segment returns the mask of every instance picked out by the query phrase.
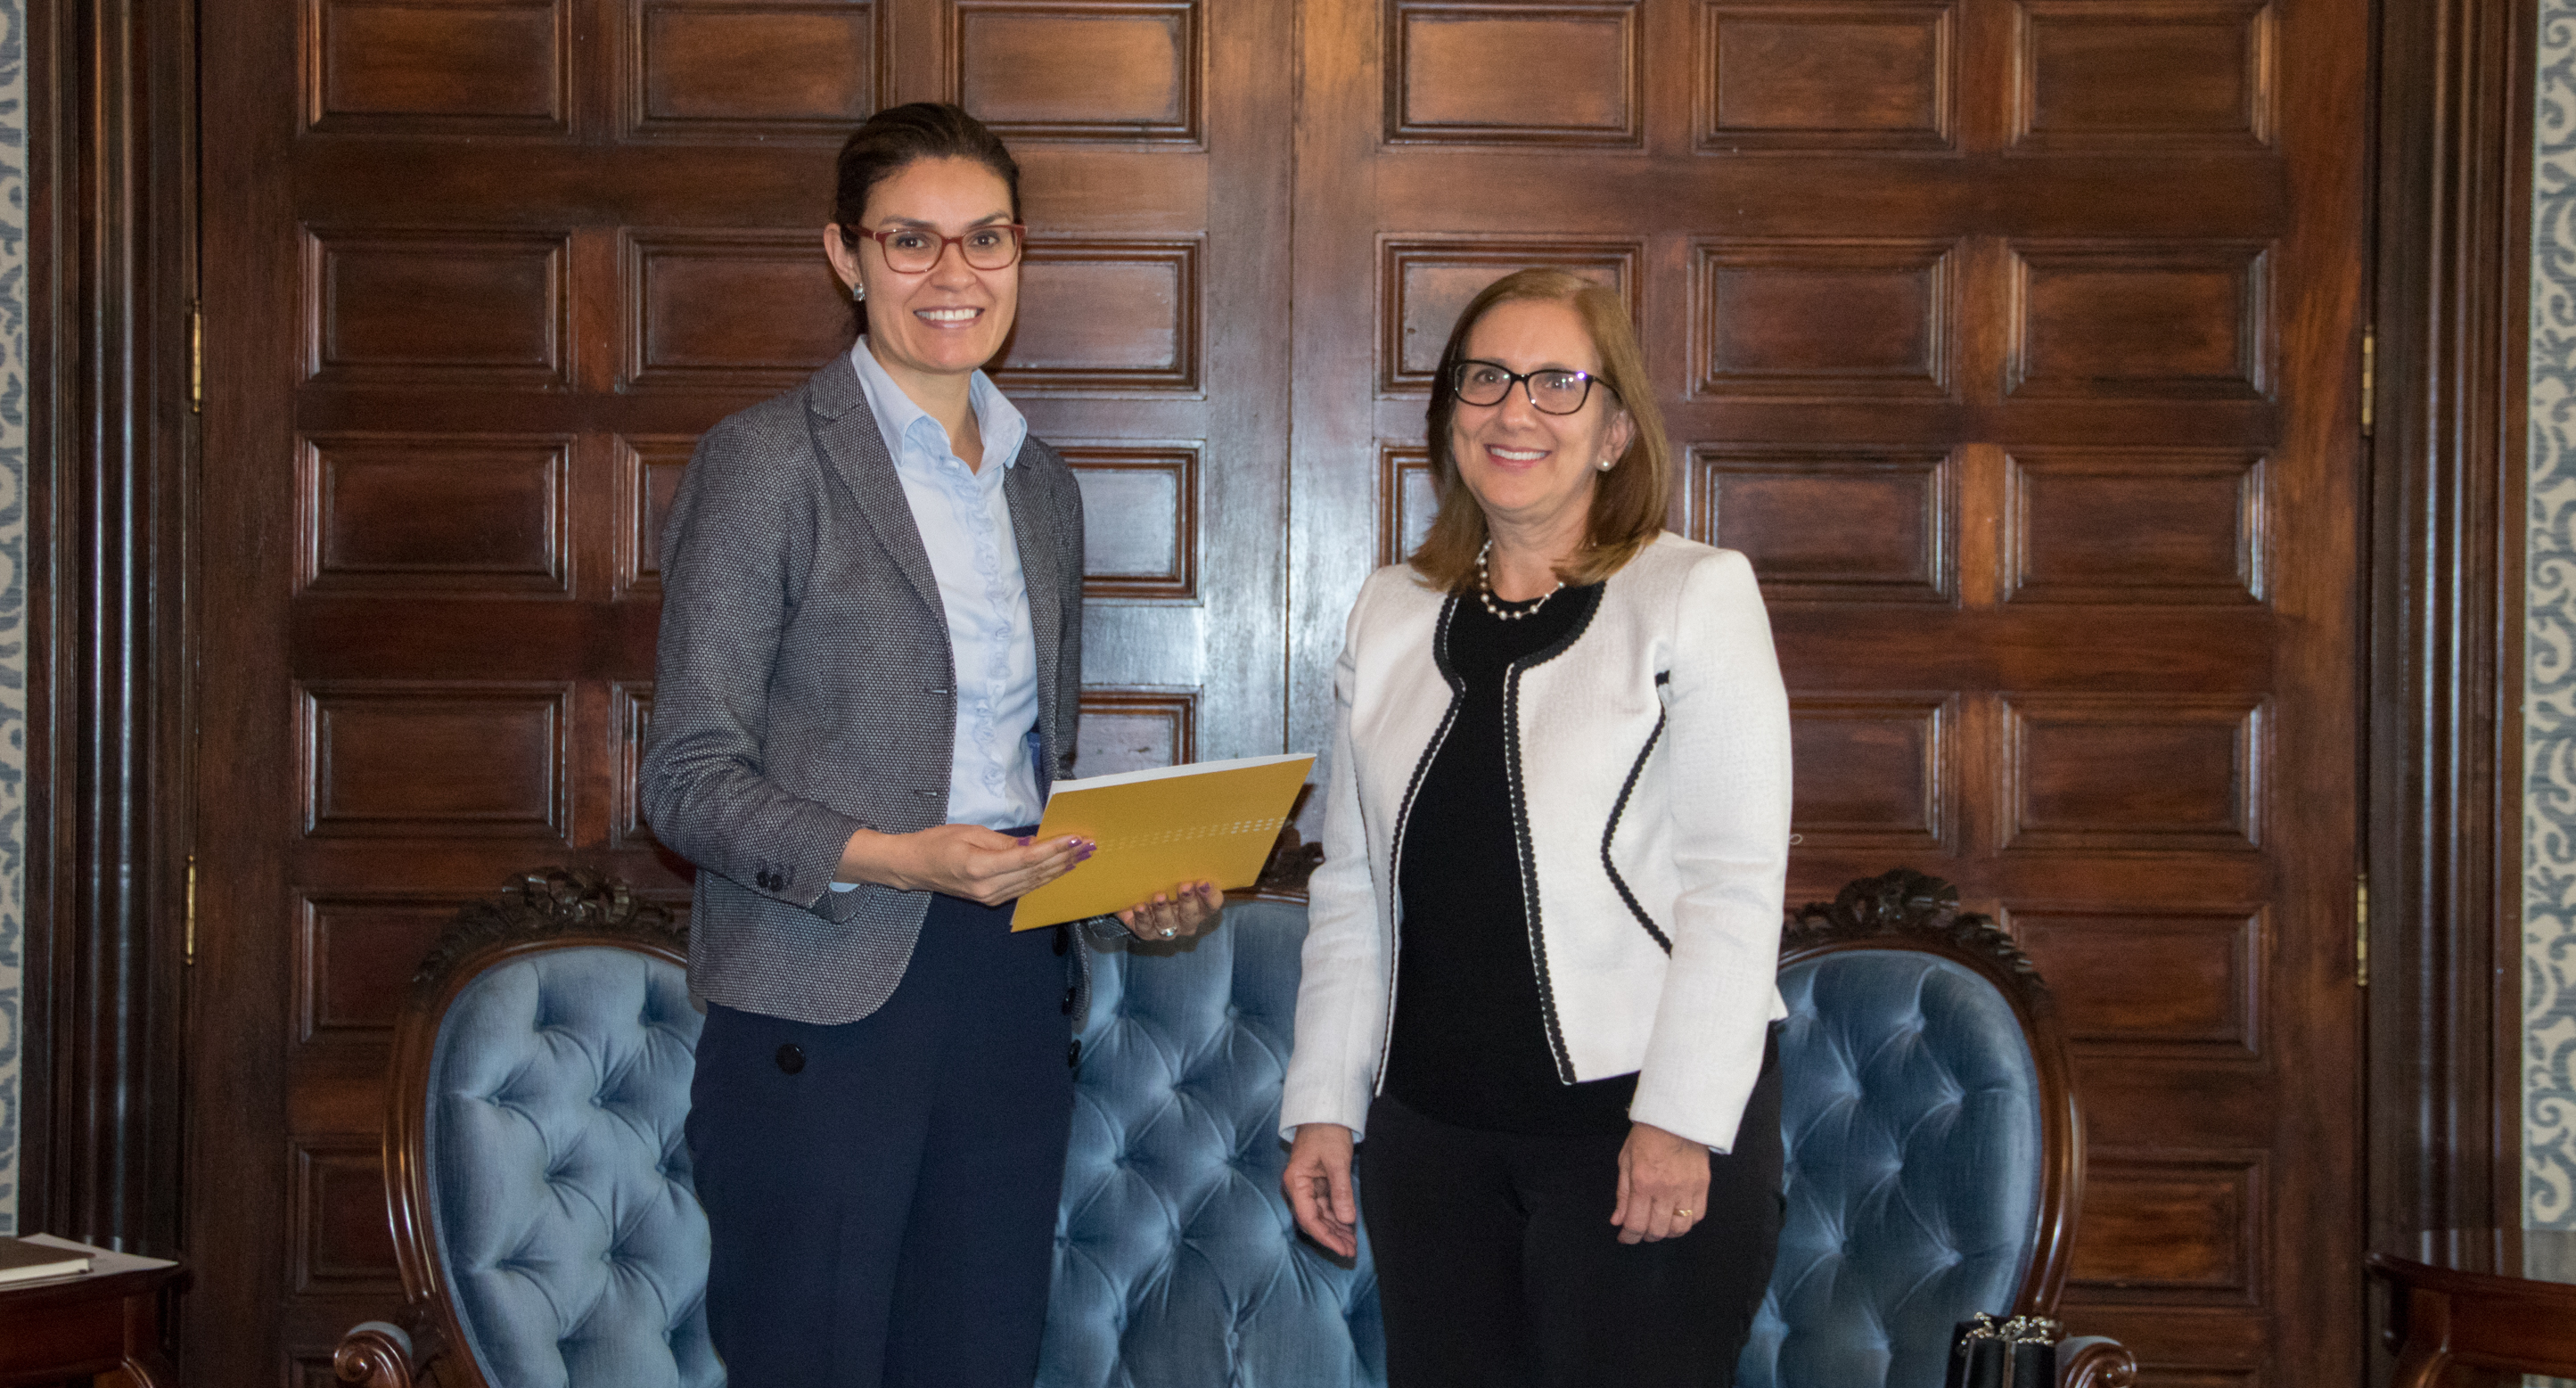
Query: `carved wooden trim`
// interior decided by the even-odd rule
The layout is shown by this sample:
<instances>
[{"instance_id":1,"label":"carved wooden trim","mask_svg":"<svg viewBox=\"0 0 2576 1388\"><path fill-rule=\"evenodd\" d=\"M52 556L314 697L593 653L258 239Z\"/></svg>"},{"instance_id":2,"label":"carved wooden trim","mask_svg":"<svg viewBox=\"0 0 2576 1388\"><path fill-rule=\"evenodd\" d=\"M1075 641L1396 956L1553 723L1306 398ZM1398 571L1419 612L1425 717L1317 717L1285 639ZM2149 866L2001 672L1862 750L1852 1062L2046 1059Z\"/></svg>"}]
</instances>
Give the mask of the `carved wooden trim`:
<instances>
[{"instance_id":1,"label":"carved wooden trim","mask_svg":"<svg viewBox=\"0 0 2576 1388\"><path fill-rule=\"evenodd\" d=\"M1993 982L2020 1019L2038 1071L2042 1146L2040 1198L2035 1209L2032 1258L2010 1312L2014 1315L2054 1317L2067 1274L2084 1187L2085 1146L2083 1120L2062 1028L2052 996L2027 956L1988 916L1959 911L1957 887L1946 881L1902 867L1847 884L1832 903L1811 903L1793 913L1784 925L1780 954L1781 968L1819 955L1857 949L1911 949L1933 954L1970 967Z\"/></svg>"},{"instance_id":2,"label":"carved wooden trim","mask_svg":"<svg viewBox=\"0 0 2576 1388\"><path fill-rule=\"evenodd\" d=\"M2423 1230L2520 1224L2520 722L2530 189L2534 0L2392 0L2380 8L2375 424L2372 446L2366 858L2368 897L2366 1190L2370 1247L2408 1247Z\"/></svg>"},{"instance_id":3,"label":"carved wooden trim","mask_svg":"<svg viewBox=\"0 0 2576 1388\"><path fill-rule=\"evenodd\" d=\"M433 1005L472 975L499 961L482 956L530 944L549 947L602 941L630 944L686 964L687 931L664 906L636 897L625 882L592 870L548 867L525 873L495 900L478 900L464 905L425 956L412 977L413 1007Z\"/></svg>"},{"instance_id":4,"label":"carved wooden trim","mask_svg":"<svg viewBox=\"0 0 2576 1388\"><path fill-rule=\"evenodd\" d=\"M1905 942L1920 942L1965 955L2011 978L2016 1003L2053 1012L2054 1002L2030 960L1989 916L1959 912L1957 887L1946 881L1904 867L1846 884L1833 903L1810 903L1796 911L1783 926L1782 961L1833 946L1876 946Z\"/></svg>"},{"instance_id":5,"label":"carved wooden trim","mask_svg":"<svg viewBox=\"0 0 2576 1388\"><path fill-rule=\"evenodd\" d=\"M341 1382L375 1388L411 1388L416 1381L408 1341L395 1326L378 1322L367 1322L351 1329L336 1348L332 1360L335 1378Z\"/></svg>"},{"instance_id":6,"label":"carved wooden trim","mask_svg":"<svg viewBox=\"0 0 2576 1388\"><path fill-rule=\"evenodd\" d=\"M2134 1354L2115 1340L2088 1338L2078 1342L2060 1364L2059 1388L2134 1388L2138 1380L2139 1366Z\"/></svg>"},{"instance_id":7,"label":"carved wooden trim","mask_svg":"<svg viewBox=\"0 0 2576 1388\"><path fill-rule=\"evenodd\" d=\"M187 317L193 288L195 7L173 0L34 0L25 7L27 98L27 668L23 1065L18 1226L149 1253L180 1247L183 907L188 819L190 690L183 594L189 539Z\"/></svg>"}]
</instances>

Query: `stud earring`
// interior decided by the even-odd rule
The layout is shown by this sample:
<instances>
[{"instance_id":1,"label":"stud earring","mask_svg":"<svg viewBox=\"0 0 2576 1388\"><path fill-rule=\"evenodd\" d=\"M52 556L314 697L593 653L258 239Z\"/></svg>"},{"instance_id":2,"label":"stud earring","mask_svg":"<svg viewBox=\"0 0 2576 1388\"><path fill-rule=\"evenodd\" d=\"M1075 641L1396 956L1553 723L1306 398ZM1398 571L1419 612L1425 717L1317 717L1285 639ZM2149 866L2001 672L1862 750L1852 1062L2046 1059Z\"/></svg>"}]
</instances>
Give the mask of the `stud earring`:
<instances>
[{"instance_id":1,"label":"stud earring","mask_svg":"<svg viewBox=\"0 0 2576 1388\"><path fill-rule=\"evenodd\" d=\"M850 288L851 297L853 301L863 301L865 297L864 285L860 283L853 283Z\"/></svg>"},{"instance_id":2,"label":"stud earring","mask_svg":"<svg viewBox=\"0 0 2576 1388\"><path fill-rule=\"evenodd\" d=\"M1605 473L1613 469L1615 465L1615 459L1605 455L1595 464L1598 470Z\"/></svg>"}]
</instances>

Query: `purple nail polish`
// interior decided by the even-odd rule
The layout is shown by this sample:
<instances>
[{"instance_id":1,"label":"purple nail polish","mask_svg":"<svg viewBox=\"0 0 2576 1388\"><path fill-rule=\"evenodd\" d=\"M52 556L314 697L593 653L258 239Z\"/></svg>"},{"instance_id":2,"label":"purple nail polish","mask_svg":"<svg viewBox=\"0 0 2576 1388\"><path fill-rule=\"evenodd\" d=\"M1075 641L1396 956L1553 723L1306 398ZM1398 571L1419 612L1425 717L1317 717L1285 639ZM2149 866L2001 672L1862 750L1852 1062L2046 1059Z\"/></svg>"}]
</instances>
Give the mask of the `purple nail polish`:
<instances>
[{"instance_id":1,"label":"purple nail polish","mask_svg":"<svg viewBox=\"0 0 2576 1388\"><path fill-rule=\"evenodd\" d=\"M1076 863L1086 861L1093 856L1094 849L1087 847L1076 854L1075 859Z\"/></svg>"},{"instance_id":2,"label":"purple nail polish","mask_svg":"<svg viewBox=\"0 0 2576 1388\"><path fill-rule=\"evenodd\" d=\"M1023 836L1015 839L1015 843L1019 846L1024 847L1029 846L1034 842L1032 837Z\"/></svg>"}]
</instances>

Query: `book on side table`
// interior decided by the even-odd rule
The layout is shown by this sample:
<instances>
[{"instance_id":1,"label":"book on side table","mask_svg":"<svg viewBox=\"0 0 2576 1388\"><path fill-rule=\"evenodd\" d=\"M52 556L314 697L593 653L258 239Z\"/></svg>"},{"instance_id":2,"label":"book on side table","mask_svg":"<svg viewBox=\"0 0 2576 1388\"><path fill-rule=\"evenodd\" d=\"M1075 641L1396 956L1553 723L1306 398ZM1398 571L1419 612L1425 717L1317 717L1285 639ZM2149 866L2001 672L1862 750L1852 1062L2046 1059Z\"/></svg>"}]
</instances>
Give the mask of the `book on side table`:
<instances>
[{"instance_id":1,"label":"book on side table","mask_svg":"<svg viewBox=\"0 0 2576 1388\"><path fill-rule=\"evenodd\" d=\"M40 1242L35 1238L0 1237L0 1287L83 1275L91 1270L93 1259L92 1251L82 1246L49 1240Z\"/></svg>"},{"instance_id":2,"label":"book on side table","mask_svg":"<svg viewBox=\"0 0 2576 1388\"><path fill-rule=\"evenodd\" d=\"M1201 763L1057 782L1051 788L1038 836L1080 835L1096 843L1094 855L1082 865L1021 898L1015 908L1012 930L1026 930L1123 910L1184 883L1207 880L1228 891L1255 883L1315 759L1311 753Z\"/></svg>"}]
</instances>

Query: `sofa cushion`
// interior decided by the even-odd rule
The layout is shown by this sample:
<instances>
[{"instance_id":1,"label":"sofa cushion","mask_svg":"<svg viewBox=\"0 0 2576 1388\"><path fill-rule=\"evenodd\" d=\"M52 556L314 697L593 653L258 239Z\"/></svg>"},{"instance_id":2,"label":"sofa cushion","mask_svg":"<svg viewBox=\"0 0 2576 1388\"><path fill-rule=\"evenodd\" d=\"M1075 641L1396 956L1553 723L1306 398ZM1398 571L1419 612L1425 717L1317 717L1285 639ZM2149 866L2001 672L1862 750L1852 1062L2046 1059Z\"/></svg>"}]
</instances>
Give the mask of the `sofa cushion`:
<instances>
[{"instance_id":1,"label":"sofa cushion","mask_svg":"<svg viewBox=\"0 0 2576 1388\"><path fill-rule=\"evenodd\" d=\"M1276 1133L1283 1071L1290 1044L1305 920L1300 906L1258 902L1230 906L1219 929L1179 947L1103 947L1095 953L1090 1017L1084 1032L1040 1388L1358 1388L1385 1382L1374 1282L1365 1246L1355 1267L1344 1267L1298 1237L1279 1186L1286 1152Z\"/></svg>"},{"instance_id":2,"label":"sofa cushion","mask_svg":"<svg viewBox=\"0 0 2576 1388\"><path fill-rule=\"evenodd\" d=\"M690 1005L681 968L636 951L602 945L541 950L494 966L471 980L445 1013L430 1070L425 1148L443 1271L472 1351L489 1382L509 1388L714 1388L724 1377L707 1337L703 1306L710 1237L694 1193L683 1131L701 1017Z\"/></svg>"},{"instance_id":3,"label":"sofa cushion","mask_svg":"<svg viewBox=\"0 0 2576 1388\"><path fill-rule=\"evenodd\" d=\"M1791 1014L1782 1037L1786 1214L1775 1273L1737 1374L1742 1388L1831 1384L1838 1388L1940 1388L1954 1325L1973 1312L2009 1310L2032 1249L2042 1146L2037 1068L2014 1012L1994 986L1966 966L1915 950L1869 949L1822 954L1787 966L1779 982Z\"/></svg>"}]
</instances>

